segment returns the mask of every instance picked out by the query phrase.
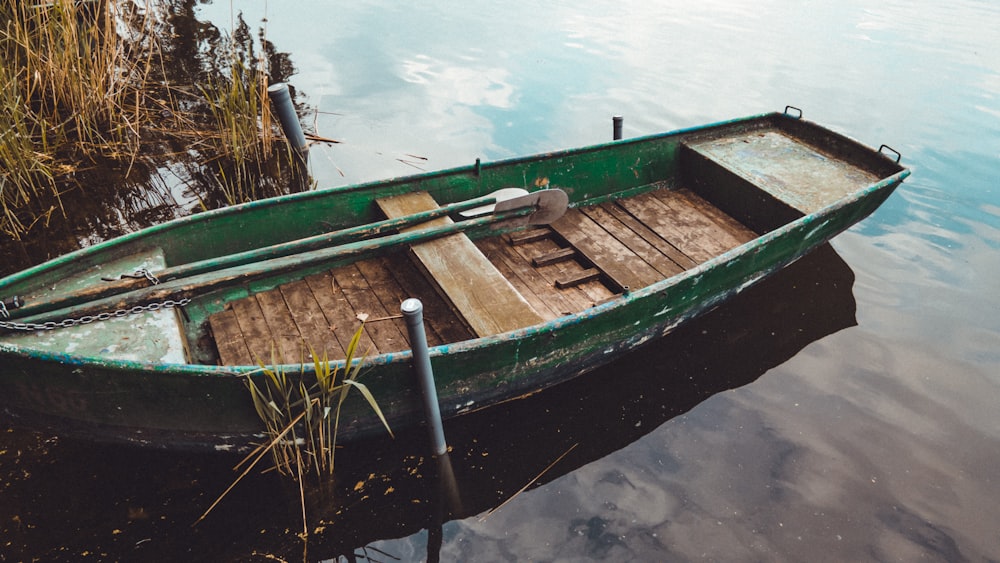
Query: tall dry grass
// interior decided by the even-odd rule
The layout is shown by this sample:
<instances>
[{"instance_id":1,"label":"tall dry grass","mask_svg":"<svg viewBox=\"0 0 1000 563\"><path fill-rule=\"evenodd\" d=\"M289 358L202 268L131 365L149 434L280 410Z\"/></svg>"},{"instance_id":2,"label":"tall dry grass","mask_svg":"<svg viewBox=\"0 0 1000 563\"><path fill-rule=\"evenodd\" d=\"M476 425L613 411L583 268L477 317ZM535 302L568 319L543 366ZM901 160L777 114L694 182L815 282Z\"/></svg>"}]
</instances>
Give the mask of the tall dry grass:
<instances>
[{"instance_id":1,"label":"tall dry grass","mask_svg":"<svg viewBox=\"0 0 1000 563\"><path fill-rule=\"evenodd\" d=\"M100 159L128 163L136 159L140 145L140 129L150 116L144 89L156 61L157 46L147 8L134 1L94 0L0 0L0 135L0 231L18 239L30 226L24 218L33 219L46 210L30 207L38 200L56 201L50 212L60 205L61 180L70 179L78 169Z\"/></svg>"},{"instance_id":2,"label":"tall dry grass","mask_svg":"<svg viewBox=\"0 0 1000 563\"><path fill-rule=\"evenodd\" d=\"M281 132L272 121L267 94L270 57L255 54L253 34L241 17L205 59L191 66L201 71L175 73L162 50L172 46L169 4L158 0L0 0L0 235L19 241L35 226L66 213L91 190L94 172L108 170L121 179L140 177L166 164L179 164L190 172L190 193L206 209L307 189L307 179L287 143L275 143ZM260 42L268 46L262 30Z\"/></svg>"},{"instance_id":3,"label":"tall dry grass","mask_svg":"<svg viewBox=\"0 0 1000 563\"><path fill-rule=\"evenodd\" d=\"M214 156L209 162L218 193L222 195L226 206L285 193L289 189L301 189L305 179L296 163L297 156L287 143L274 143L281 138L281 133L272 115L267 92L270 72L269 59L264 52L257 53L250 29L240 16L231 32L219 45L227 50L225 58L226 64L216 75L209 78L198 88L208 106L211 133L201 139L210 145ZM259 40L267 48L266 32L261 30Z\"/></svg>"},{"instance_id":4,"label":"tall dry grass","mask_svg":"<svg viewBox=\"0 0 1000 563\"><path fill-rule=\"evenodd\" d=\"M281 171L281 167L272 164L276 148L273 141L276 137L267 96L267 76L262 61L257 61L251 66L234 56L228 74L212 78L201 89L210 111L213 133L206 136L208 142L212 144L216 155L214 162L216 181L227 205L232 205L261 198L274 194L262 189L266 183L261 180Z\"/></svg>"}]
</instances>

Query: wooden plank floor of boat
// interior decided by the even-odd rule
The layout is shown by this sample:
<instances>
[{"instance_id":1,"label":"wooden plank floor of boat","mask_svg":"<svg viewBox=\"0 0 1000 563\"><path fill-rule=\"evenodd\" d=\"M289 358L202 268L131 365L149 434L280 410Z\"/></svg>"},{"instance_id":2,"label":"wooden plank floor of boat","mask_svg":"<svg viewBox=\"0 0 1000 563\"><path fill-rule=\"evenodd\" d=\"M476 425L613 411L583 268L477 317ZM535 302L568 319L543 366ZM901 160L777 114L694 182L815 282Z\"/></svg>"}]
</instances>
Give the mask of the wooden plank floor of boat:
<instances>
[{"instance_id":1,"label":"wooden plank floor of boat","mask_svg":"<svg viewBox=\"0 0 1000 563\"><path fill-rule=\"evenodd\" d=\"M544 321L585 310L628 289L634 290L688 269L754 238L758 235L688 189L664 187L635 197L567 211L562 219L546 227L475 241L475 246ZM272 348L285 363L310 362L309 350L340 360L359 324L358 313L368 315L359 350L370 355L409 349L404 322L398 316L400 302L411 296L423 300L428 342L431 346L474 338L475 334L454 307L440 295L440 286L402 251L389 256L368 259L237 301L209 319L223 365L271 363Z\"/></svg>"}]
</instances>

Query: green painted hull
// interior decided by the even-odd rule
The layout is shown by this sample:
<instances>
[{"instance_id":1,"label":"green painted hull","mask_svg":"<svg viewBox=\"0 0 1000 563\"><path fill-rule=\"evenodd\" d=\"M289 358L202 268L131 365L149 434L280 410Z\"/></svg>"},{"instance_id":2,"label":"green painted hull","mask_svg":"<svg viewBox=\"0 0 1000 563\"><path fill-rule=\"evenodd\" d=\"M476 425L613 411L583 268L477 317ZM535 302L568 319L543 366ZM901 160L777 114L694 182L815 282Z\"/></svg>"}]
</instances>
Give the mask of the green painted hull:
<instances>
[{"instance_id":1,"label":"green painted hull","mask_svg":"<svg viewBox=\"0 0 1000 563\"><path fill-rule=\"evenodd\" d=\"M759 224L764 235L671 278L617 297L579 313L516 331L432 348L431 355L442 413L447 418L529 394L581 374L657 338L796 259L872 213L909 173L874 150L802 120L782 114L767 114L694 129L381 182L286 196L188 217L109 241L0 280L0 297L26 294L123 255L160 247L168 265L204 260L381 219L371 202L377 198L425 189L441 204L478 197L503 187L535 188L540 177L569 193L572 206L637 194L657 182L670 181L682 173L678 158L684 141L722 130L753 130L766 127L790 128L878 170L880 180L823 208L793 220L762 216L740 219ZM91 437L122 440L158 447L208 447L240 449L259 439L262 429L242 377L257 366L222 366L117 361L42 352L6 342L0 333L0 384L6 390L0 400L3 409L24 423ZM361 380L369 387L394 428L420 424L423 418L408 352L377 355ZM345 403L340 437L346 440L378 432L381 425L358 394ZM218 292L187 307L189 316L208 316L227 300L248 294L247 286ZM249 290L273 287L303 274L296 272L253 281ZM490 229L486 227L469 235L484 236Z\"/></svg>"}]
</instances>

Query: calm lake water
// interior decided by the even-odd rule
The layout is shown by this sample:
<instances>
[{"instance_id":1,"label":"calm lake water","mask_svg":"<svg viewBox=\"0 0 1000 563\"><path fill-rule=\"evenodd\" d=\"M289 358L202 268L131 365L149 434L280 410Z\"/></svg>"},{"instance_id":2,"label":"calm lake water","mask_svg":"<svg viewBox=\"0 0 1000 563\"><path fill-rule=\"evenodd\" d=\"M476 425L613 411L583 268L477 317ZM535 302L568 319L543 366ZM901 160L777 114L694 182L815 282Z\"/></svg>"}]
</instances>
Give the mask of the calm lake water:
<instances>
[{"instance_id":1,"label":"calm lake water","mask_svg":"<svg viewBox=\"0 0 1000 563\"><path fill-rule=\"evenodd\" d=\"M571 384L447 427L460 512L442 519L439 470L425 458L421 433L343 450L336 490L309 499L310 539L304 552L298 490L271 475L250 475L198 526L191 525L236 477L229 455L182 455L87 444L5 427L0 437L0 561L43 560L203 561L340 560L407 561L438 557L445 561L687 561L980 561L1000 559L1000 62L1000 6L990 0L777 1L420 3L412 8L389 2L216 2L196 4L196 18L228 31L237 11L254 30L266 25L267 38L296 68L289 80L298 92L309 128L341 144L313 147L309 166L319 186L332 186L606 141L614 114L624 114L627 137L797 106L806 117L876 147L884 143L897 150L914 174L880 210L816 254L668 339Z\"/></svg>"}]
</instances>

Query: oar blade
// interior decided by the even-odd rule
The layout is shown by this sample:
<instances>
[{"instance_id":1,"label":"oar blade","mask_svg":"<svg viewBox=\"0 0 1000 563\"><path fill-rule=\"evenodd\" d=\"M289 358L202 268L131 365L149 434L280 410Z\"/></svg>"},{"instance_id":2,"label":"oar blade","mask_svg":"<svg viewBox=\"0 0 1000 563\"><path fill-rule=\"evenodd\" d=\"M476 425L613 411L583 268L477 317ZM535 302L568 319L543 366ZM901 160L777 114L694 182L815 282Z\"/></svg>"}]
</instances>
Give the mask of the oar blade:
<instances>
[{"instance_id":1,"label":"oar blade","mask_svg":"<svg viewBox=\"0 0 1000 563\"><path fill-rule=\"evenodd\" d=\"M494 213L498 214L502 212L531 206L535 208L534 213L504 221L504 227L513 227L527 225L546 225L562 217L568 206L568 196L563 190L554 188L537 191L527 195L503 201L496 204Z\"/></svg>"},{"instance_id":2,"label":"oar blade","mask_svg":"<svg viewBox=\"0 0 1000 563\"><path fill-rule=\"evenodd\" d=\"M520 188L503 188L483 197L491 197L495 199L496 203L480 206L470 209L459 212L462 217L470 218L493 213L497 203L508 200L524 196L530 194L527 190Z\"/></svg>"}]
</instances>

